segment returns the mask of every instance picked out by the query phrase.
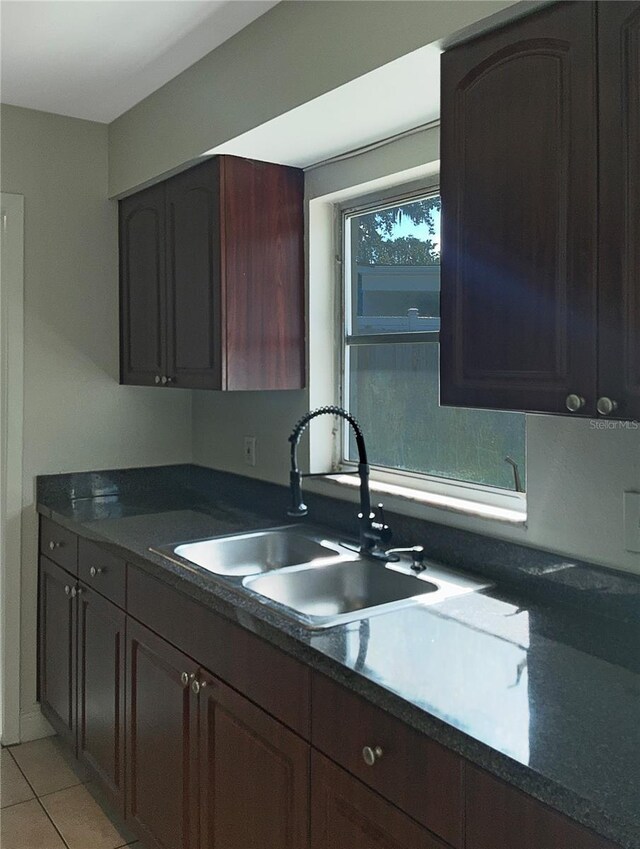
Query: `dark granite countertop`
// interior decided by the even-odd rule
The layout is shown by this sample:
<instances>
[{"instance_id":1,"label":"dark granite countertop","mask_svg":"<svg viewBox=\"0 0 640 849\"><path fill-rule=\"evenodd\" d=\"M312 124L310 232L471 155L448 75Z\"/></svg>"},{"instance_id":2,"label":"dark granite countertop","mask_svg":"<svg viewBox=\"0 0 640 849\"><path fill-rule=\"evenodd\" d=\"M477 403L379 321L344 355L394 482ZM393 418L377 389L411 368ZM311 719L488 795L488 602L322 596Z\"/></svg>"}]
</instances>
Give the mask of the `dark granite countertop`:
<instances>
[{"instance_id":1,"label":"dark granite countertop","mask_svg":"<svg viewBox=\"0 0 640 849\"><path fill-rule=\"evenodd\" d=\"M499 777L629 849L640 849L640 628L635 617L600 616L593 602L585 609L551 601L516 581L495 581L492 589L427 606L411 607L319 632L309 632L280 615L273 606L232 590L198 567L188 569L150 552L148 547L287 523L282 508L286 494L281 488L192 467L168 467L159 469L49 476L38 478L38 511L76 532L109 546L114 552L261 636ZM353 505L324 500L317 510L341 535L353 522ZM640 582L603 573L603 586L613 583L628 607L637 601ZM599 570L588 568L590 586Z\"/></svg>"}]
</instances>

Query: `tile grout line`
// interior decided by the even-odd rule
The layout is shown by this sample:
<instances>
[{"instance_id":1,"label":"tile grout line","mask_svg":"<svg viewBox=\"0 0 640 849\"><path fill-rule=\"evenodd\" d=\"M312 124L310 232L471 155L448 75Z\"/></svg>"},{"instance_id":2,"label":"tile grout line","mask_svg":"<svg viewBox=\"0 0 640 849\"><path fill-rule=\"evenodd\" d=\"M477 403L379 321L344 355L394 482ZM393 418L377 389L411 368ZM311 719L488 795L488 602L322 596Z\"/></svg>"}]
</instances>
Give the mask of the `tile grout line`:
<instances>
[{"instance_id":1,"label":"tile grout line","mask_svg":"<svg viewBox=\"0 0 640 849\"><path fill-rule=\"evenodd\" d=\"M36 801L53 827L55 831L59 836L63 844L66 849L71 849L71 848L58 828L56 824L41 801L35 790L35 789L11 752L10 753L12 758L18 769L23 776L29 787L33 793L35 801ZM27 801L33 801L32 799Z\"/></svg>"},{"instance_id":2,"label":"tile grout line","mask_svg":"<svg viewBox=\"0 0 640 849\"><path fill-rule=\"evenodd\" d=\"M35 789L24 771L11 752L11 748L17 747L1 747L8 752L13 762L29 787L33 794L33 798L7 806L0 810L7 810L18 805L30 802L37 801L40 807L67 849L71 848L58 828L55 822L41 801L41 799L74 787L85 786L92 782L79 781L75 784L39 795L37 794ZM131 846L135 846L139 841L137 837L132 841L120 844L113 849L126 849ZM102 806L98 803L101 810Z\"/></svg>"}]
</instances>

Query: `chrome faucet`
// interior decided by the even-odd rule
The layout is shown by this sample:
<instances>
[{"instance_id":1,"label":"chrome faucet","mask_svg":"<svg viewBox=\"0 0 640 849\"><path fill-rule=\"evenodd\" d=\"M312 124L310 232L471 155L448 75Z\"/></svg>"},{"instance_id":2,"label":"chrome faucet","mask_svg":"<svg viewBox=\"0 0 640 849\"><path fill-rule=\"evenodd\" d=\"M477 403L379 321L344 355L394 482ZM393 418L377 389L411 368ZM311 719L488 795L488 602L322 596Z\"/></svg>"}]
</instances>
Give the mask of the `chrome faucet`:
<instances>
[{"instance_id":1,"label":"chrome faucet","mask_svg":"<svg viewBox=\"0 0 640 849\"><path fill-rule=\"evenodd\" d=\"M384 519L382 504L378 505L380 512L380 521L376 521L376 515L372 511L369 484L369 467L363 433L357 421L349 412L338 406L325 406L309 412L298 421L288 439L291 444L291 465L290 474L291 506L287 512L288 517L302 517L307 515L308 509L303 500L300 480L305 476L300 472L297 461L297 447L302 434L313 419L321 415L336 415L346 420L354 431L359 458L358 469L360 480L360 511L358 515L359 525L360 553L365 556L386 561L397 559L394 554L388 554L383 547L390 541L392 534Z\"/></svg>"}]
</instances>

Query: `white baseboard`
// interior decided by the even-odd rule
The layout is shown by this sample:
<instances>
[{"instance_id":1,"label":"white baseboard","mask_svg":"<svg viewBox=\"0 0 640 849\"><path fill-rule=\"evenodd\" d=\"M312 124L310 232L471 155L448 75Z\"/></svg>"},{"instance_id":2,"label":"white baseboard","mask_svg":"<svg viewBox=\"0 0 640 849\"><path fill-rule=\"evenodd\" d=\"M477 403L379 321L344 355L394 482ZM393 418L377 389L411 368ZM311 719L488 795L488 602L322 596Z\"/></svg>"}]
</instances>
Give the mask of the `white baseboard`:
<instances>
[{"instance_id":1,"label":"white baseboard","mask_svg":"<svg viewBox=\"0 0 640 849\"><path fill-rule=\"evenodd\" d=\"M38 707L36 709L21 713L20 718L20 742L26 742L54 735L55 733L48 721L47 721Z\"/></svg>"}]
</instances>

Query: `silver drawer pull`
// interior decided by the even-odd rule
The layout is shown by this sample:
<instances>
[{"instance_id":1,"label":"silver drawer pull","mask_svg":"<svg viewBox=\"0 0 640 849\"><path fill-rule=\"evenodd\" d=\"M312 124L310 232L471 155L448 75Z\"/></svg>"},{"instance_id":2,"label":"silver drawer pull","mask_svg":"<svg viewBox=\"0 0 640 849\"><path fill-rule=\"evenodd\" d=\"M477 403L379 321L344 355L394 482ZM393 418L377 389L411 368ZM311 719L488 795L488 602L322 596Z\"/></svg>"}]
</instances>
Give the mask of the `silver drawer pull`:
<instances>
[{"instance_id":1,"label":"silver drawer pull","mask_svg":"<svg viewBox=\"0 0 640 849\"><path fill-rule=\"evenodd\" d=\"M105 570L103 568L99 567L91 566L89 572L91 577L95 577L98 575L103 574Z\"/></svg>"},{"instance_id":2,"label":"silver drawer pull","mask_svg":"<svg viewBox=\"0 0 640 849\"><path fill-rule=\"evenodd\" d=\"M383 749L379 746L371 747L365 746L362 751L362 756L364 761L367 766L374 766L377 761L381 759L383 755Z\"/></svg>"},{"instance_id":3,"label":"silver drawer pull","mask_svg":"<svg viewBox=\"0 0 640 849\"><path fill-rule=\"evenodd\" d=\"M598 398L597 405L597 410L600 415L607 416L612 414L616 412L618 408L617 402L605 396Z\"/></svg>"},{"instance_id":4,"label":"silver drawer pull","mask_svg":"<svg viewBox=\"0 0 640 849\"><path fill-rule=\"evenodd\" d=\"M63 543L61 542L51 540L48 545L49 549L49 550L53 551L58 548L62 547Z\"/></svg>"},{"instance_id":5,"label":"silver drawer pull","mask_svg":"<svg viewBox=\"0 0 640 849\"><path fill-rule=\"evenodd\" d=\"M69 585L65 585L64 590L64 591L67 596L70 595L71 591L71 587Z\"/></svg>"},{"instance_id":6,"label":"silver drawer pull","mask_svg":"<svg viewBox=\"0 0 640 849\"><path fill-rule=\"evenodd\" d=\"M181 683L185 686L187 686L189 682L189 674L186 672L182 672L181 675Z\"/></svg>"},{"instance_id":7,"label":"silver drawer pull","mask_svg":"<svg viewBox=\"0 0 640 849\"><path fill-rule=\"evenodd\" d=\"M584 407L586 402L584 397L577 394L572 393L567 396L565 401L566 407L570 412L577 412Z\"/></svg>"}]
</instances>

